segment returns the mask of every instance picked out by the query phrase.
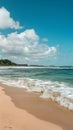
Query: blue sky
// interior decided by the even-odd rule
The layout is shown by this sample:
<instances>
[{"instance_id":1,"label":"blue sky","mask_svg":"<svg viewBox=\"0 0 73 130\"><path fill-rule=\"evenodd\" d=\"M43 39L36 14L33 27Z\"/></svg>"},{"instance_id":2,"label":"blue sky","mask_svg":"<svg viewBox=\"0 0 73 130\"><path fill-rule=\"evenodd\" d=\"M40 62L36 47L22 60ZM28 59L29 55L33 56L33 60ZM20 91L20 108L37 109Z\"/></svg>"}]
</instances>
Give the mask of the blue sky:
<instances>
[{"instance_id":1,"label":"blue sky","mask_svg":"<svg viewBox=\"0 0 73 130\"><path fill-rule=\"evenodd\" d=\"M22 49L20 51L18 47L17 48L18 45L16 39L13 37L15 40L12 40L17 43L11 43L10 41L7 42L11 44L10 45L5 43L5 42L0 46L1 50L0 54L1 56L1 58L8 58L15 61L20 62L25 62L31 64L29 63L36 64L43 64L50 65L48 64L59 65L73 65L73 1L71 0L45 0L41 1L37 0L1 0L0 3L0 8L4 7L4 9L10 13L10 18L12 18L15 22L18 21L19 23L19 25L14 24L16 25L9 24L12 25L12 28L4 23L4 28L0 28L0 32L4 39L1 37L2 42L3 42L5 38L7 41L12 35L10 34L17 32L16 37L20 37L19 36L18 34L22 34L23 31L25 36L27 33L28 35L32 34L32 36L34 35L35 40L31 41L33 42L29 44L27 43L28 46L26 46L23 44L21 44L22 48L24 47L25 49L23 50L28 51L30 51L28 49L32 50L32 51L28 52L30 54L27 54L21 53ZM16 50L15 51L17 50L17 54L12 50L7 49L6 53L5 51L3 50L7 48L2 46L4 44L5 44L9 47L11 45L13 49L15 45ZM33 49L30 48L33 47L31 44L35 44L37 44L36 43L40 45L36 45ZM28 38L28 42L30 38L26 37ZM34 49L38 51L33 51ZM4 16L0 17L3 18L3 17ZM32 37L31 40L33 39ZM21 38L21 40L20 43L22 40ZM40 46L40 50L39 48ZM49 52L48 50L49 48ZM19 54L18 52L19 50Z\"/></svg>"}]
</instances>

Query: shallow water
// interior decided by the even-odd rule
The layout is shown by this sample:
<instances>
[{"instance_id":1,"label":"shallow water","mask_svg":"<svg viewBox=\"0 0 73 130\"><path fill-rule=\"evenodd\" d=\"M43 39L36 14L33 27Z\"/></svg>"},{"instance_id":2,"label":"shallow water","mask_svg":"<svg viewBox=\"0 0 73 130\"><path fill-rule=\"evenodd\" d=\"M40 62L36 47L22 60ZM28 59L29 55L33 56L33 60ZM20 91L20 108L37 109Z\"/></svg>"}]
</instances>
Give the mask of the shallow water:
<instances>
[{"instance_id":1,"label":"shallow water","mask_svg":"<svg viewBox=\"0 0 73 130\"><path fill-rule=\"evenodd\" d=\"M73 69L63 68L65 69L55 68L56 69L52 68L48 68L42 67L44 68L24 67L1 67L0 70L0 82L4 84L6 84L10 86L24 88L28 90L26 91L33 92L31 91L36 92L40 92L41 94L40 98L49 98L58 103L62 106L64 106L69 109L72 110L73 110Z\"/></svg>"}]
</instances>

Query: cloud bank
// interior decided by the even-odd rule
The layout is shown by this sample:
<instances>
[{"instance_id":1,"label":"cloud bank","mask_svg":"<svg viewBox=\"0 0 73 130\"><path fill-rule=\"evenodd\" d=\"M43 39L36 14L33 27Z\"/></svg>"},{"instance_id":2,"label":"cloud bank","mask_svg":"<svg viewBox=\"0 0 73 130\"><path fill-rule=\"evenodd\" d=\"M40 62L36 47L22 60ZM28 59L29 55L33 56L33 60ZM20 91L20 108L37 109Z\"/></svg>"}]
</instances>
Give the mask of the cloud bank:
<instances>
[{"instance_id":1,"label":"cloud bank","mask_svg":"<svg viewBox=\"0 0 73 130\"><path fill-rule=\"evenodd\" d=\"M21 27L19 22L14 20L10 15L10 13L6 8L2 7L0 9L0 29L5 29L9 28L14 29L20 29Z\"/></svg>"},{"instance_id":2,"label":"cloud bank","mask_svg":"<svg viewBox=\"0 0 73 130\"><path fill-rule=\"evenodd\" d=\"M41 63L42 60L44 62L45 60L55 56L57 52L57 47L53 46L51 47L45 44L45 42L48 42L48 38L46 38L40 39L40 38L37 34L34 29L28 29L24 30L24 31L20 33L16 32L12 32L12 33L6 35L0 34L0 58L6 58L12 60L16 61L14 62L25 63L34 63L36 62ZM9 29L7 28L14 29L21 29L20 23L19 22L14 20L11 16L9 11L6 8L2 7L0 9L0 29Z\"/></svg>"},{"instance_id":3,"label":"cloud bank","mask_svg":"<svg viewBox=\"0 0 73 130\"><path fill-rule=\"evenodd\" d=\"M10 58L9 57L14 59L15 57L15 60L22 59L24 59L24 61L28 61L31 62L32 60L36 62L42 59L49 58L55 56L57 52L57 47L51 46L53 47L49 47L48 45L40 43L40 38L36 33L34 29L27 29L29 30L25 30L24 32L19 33L15 32L11 33L6 36L2 35L0 35L0 54L1 58L2 56L6 58Z\"/></svg>"}]
</instances>

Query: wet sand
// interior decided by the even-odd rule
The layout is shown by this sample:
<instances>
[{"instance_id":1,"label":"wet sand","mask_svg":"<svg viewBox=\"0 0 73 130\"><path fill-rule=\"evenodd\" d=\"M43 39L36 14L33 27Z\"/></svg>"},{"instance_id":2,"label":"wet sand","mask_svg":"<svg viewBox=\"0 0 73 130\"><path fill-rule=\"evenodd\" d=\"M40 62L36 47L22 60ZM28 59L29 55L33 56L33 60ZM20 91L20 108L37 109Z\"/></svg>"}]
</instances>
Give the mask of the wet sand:
<instances>
[{"instance_id":1,"label":"wet sand","mask_svg":"<svg viewBox=\"0 0 73 130\"><path fill-rule=\"evenodd\" d=\"M0 90L0 130L73 130L73 112L71 112L68 110L61 107L55 103L49 100L47 100L39 98L39 94L37 93L30 93L26 91L23 89L18 88L10 87L3 85L1 85Z\"/></svg>"}]
</instances>

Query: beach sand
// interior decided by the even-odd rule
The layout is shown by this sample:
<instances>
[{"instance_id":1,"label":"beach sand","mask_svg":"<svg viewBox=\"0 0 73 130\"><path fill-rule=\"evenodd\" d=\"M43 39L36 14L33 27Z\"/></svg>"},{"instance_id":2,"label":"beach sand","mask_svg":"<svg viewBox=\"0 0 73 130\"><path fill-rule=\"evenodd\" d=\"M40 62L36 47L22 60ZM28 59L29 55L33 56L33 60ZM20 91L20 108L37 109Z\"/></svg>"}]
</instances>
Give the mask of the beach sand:
<instances>
[{"instance_id":1,"label":"beach sand","mask_svg":"<svg viewBox=\"0 0 73 130\"><path fill-rule=\"evenodd\" d=\"M0 130L73 130L73 112L71 112L61 107L55 103L52 102L52 101L39 98L39 94L37 93L30 93L26 91L23 89L11 87L6 86L2 85L0 85Z\"/></svg>"}]
</instances>

